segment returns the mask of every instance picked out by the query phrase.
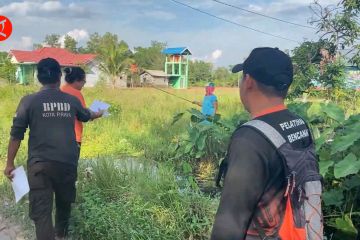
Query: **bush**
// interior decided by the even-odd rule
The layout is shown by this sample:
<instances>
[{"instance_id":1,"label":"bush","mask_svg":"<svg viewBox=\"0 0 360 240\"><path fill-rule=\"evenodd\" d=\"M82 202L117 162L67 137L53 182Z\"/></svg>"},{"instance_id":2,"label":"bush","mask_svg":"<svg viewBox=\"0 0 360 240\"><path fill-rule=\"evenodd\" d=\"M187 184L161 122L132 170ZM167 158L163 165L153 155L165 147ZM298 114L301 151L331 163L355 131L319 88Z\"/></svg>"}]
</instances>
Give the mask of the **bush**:
<instances>
[{"instance_id":1,"label":"bush","mask_svg":"<svg viewBox=\"0 0 360 240\"><path fill-rule=\"evenodd\" d=\"M213 117L206 117L199 111L193 108L187 111L190 115L190 123L187 129L187 133L178 139L175 140L173 144L173 153L175 159L196 159L219 160L225 157L230 137L232 133L240 122L245 122L248 118L247 114L235 115L230 119L222 119L221 115L217 114ZM173 123L174 125L185 113L179 113L174 116Z\"/></svg>"},{"instance_id":2,"label":"bush","mask_svg":"<svg viewBox=\"0 0 360 240\"><path fill-rule=\"evenodd\" d=\"M0 51L0 79L4 79L9 83L15 83L16 81L16 65L13 64L7 56L3 56L3 55Z\"/></svg>"},{"instance_id":3,"label":"bush","mask_svg":"<svg viewBox=\"0 0 360 240\"><path fill-rule=\"evenodd\" d=\"M188 184L180 184L171 165L160 164L156 166L146 163L132 160L128 161L99 160L90 164L94 175L80 174L78 203L74 215L74 227L72 231L77 238L90 240L95 239L209 239L212 224L218 201L204 196L198 192L191 191Z\"/></svg>"},{"instance_id":4,"label":"bush","mask_svg":"<svg viewBox=\"0 0 360 240\"><path fill-rule=\"evenodd\" d=\"M325 231L327 235L331 235L335 233L335 239L355 239L360 225L359 225L360 198L358 194L360 186L360 114L356 114L346 117L344 110L335 104L331 103L326 104L322 103L312 103L314 104L291 105L290 107L305 118L312 128L312 132L316 140L316 149L320 159L320 171L324 178L324 185L325 191L323 195L324 205Z\"/></svg>"}]
</instances>

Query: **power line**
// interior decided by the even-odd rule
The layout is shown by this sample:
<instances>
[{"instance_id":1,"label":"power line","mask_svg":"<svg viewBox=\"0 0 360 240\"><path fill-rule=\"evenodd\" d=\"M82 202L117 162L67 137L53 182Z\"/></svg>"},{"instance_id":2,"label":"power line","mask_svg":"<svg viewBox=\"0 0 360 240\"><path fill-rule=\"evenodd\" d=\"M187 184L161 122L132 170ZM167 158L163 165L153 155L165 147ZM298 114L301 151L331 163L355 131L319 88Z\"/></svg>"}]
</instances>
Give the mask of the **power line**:
<instances>
[{"instance_id":1,"label":"power line","mask_svg":"<svg viewBox=\"0 0 360 240\"><path fill-rule=\"evenodd\" d=\"M296 23L295 23L281 19L274 17L263 14L246 9L240 7L224 2L217 0L211 0L218 3L224 5L240 10L248 12L254 14L264 17L279 21L285 23L301 27L312 29L316 29L316 28L309 26Z\"/></svg>"},{"instance_id":2,"label":"power line","mask_svg":"<svg viewBox=\"0 0 360 240\"><path fill-rule=\"evenodd\" d=\"M187 7L199 12L226 22L230 23L239 27L245 28L256 32L264 34L270 36L293 42L301 44L300 43L299 41L288 38L273 34L265 32L261 30L256 29L251 27L246 26L230 20L220 17L217 16L202 10L191 6L187 4L180 2L176 0L169 0L176 3Z\"/></svg>"},{"instance_id":3,"label":"power line","mask_svg":"<svg viewBox=\"0 0 360 240\"><path fill-rule=\"evenodd\" d=\"M182 100L186 101L193 104L198 105L194 103L194 102L182 97L166 91L162 89L158 88L154 86L150 86L155 89L163 92L170 95Z\"/></svg>"}]
</instances>

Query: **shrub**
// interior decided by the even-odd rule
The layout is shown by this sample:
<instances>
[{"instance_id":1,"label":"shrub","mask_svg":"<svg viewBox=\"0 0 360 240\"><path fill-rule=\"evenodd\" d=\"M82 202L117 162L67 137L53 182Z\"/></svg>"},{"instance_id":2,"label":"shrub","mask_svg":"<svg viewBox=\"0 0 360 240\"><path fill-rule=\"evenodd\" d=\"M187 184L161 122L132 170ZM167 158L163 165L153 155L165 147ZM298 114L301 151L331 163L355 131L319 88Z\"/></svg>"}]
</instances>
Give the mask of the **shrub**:
<instances>
[{"instance_id":1,"label":"shrub","mask_svg":"<svg viewBox=\"0 0 360 240\"><path fill-rule=\"evenodd\" d=\"M90 178L80 174L79 187L79 197L74 217L73 234L80 239L196 239L208 239L218 201L204 196L198 192L190 190L189 186L180 184L171 165L165 164L152 165L144 162L130 161L118 161L101 159L90 164L93 169L93 174Z\"/></svg>"}]
</instances>

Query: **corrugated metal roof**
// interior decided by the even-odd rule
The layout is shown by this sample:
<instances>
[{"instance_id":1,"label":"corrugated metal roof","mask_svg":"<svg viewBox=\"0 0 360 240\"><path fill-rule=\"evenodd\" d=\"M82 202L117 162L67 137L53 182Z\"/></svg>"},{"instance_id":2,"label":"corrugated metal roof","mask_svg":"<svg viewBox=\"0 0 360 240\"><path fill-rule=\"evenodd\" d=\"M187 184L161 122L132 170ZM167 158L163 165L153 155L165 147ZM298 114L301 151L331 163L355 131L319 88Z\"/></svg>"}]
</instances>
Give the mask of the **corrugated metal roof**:
<instances>
[{"instance_id":1,"label":"corrugated metal roof","mask_svg":"<svg viewBox=\"0 0 360 240\"><path fill-rule=\"evenodd\" d=\"M153 76L162 77L168 77L168 76L164 71L158 70L144 70L143 74L145 72L146 72Z\"/></svg>"},{"instance_id":2,"label":"corrugated metal roof","mask_svg":"<svg viewBox=\"0 0 360 240\"><path fill-rule=\"evenodd\" d=\"M170 55L176 54L181 55L191 55L191 54L190 50L186 47L178 47L176 48L167 48L162 51L163 54Z\"/></svg>"}]
</instances>

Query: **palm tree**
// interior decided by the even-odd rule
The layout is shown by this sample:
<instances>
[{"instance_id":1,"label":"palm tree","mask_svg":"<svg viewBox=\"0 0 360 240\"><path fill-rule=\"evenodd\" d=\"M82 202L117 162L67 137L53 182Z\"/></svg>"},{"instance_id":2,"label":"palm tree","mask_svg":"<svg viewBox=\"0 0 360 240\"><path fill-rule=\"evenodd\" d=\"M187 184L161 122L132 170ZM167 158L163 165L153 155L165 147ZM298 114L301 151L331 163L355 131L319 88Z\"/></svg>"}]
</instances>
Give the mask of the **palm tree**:
<instances>
[{"instance_id":1,"label":"palm tree","mask_svg":"<svg viewBox=\"0 0 360 240\"><path fill-rule=\"evenodd\" d=\"M133 63L132 54L127 45L123 40L119 44L115 41L111 41L104 46L100 51L99 57L100 63L99 67L101 71L107 75L110 79L113 87L115 87L117 80L122 73L128 72L131 63Z\"/></svg>"}]
</instances>

